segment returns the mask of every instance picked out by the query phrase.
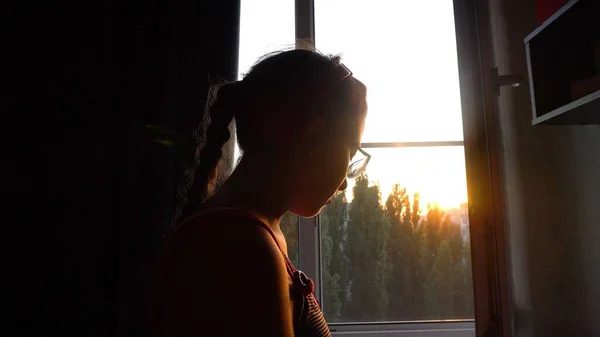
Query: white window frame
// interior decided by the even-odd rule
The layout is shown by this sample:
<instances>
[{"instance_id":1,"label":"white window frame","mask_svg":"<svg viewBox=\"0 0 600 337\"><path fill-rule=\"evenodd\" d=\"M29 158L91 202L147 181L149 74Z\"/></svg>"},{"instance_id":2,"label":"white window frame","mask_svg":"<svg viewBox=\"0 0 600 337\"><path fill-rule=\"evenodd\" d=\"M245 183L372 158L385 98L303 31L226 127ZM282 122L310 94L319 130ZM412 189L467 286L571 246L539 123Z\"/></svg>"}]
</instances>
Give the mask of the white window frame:
<instances>
[{"instance_id":1,"label":"white window frame","mask_svg":"<svg viewBox=\"0 0 600 337\"><path fill-rule=\"evenodd\" d=\"M336 336L391 337L399 336L406 337L421 337L425 336L438 337L475 337L475 321L471 320L452 320L401 322L368 322L334 323L329 324L332 335ZM322 302L321 248L319 216L311 218L300 218L298 232L299 266L304 272L315 281L315 296L324 308L327 304ZM295 39L309 41L314 49L315 45L314 0L295 0ZM425 147L464 146L464 140L455 141L440 141L369 143L362 143L361 147L366 149L371 148Z\"/></svg>"},{"instance_id":2,"label":"white window frame","mask_svg":"<svg viewBox=\"0 0 600 337\"><path fill-rule=\"evenodd\" d=\"M397 336L406 337L470 337L474 336L475 332L474 322L467 320L451 320L449 321L423 321L401 322L360 323L333 324L329 324L329 326L332 336L341 337L393 337Z\"/></svg>"}]
</instances>

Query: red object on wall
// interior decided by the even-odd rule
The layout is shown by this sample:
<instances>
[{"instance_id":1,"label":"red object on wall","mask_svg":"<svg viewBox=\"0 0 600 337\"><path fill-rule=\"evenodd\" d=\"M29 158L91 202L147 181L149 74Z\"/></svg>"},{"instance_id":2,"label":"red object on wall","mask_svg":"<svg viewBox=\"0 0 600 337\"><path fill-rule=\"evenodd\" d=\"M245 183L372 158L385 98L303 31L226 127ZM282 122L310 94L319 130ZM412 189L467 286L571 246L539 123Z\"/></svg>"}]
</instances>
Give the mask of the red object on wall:
<instances>
[{"instance_id":1,"label":"red object on wall","mask_svg":"<svg viewBox=\"0 0 600 337\"><path fill-rule=\"evenodd\" d=\"M560 9L564 5L569 1L567 0L536 0L536 12L537 20L538 24L542 24L546 20Z\"/></svg>"}]
</instances>

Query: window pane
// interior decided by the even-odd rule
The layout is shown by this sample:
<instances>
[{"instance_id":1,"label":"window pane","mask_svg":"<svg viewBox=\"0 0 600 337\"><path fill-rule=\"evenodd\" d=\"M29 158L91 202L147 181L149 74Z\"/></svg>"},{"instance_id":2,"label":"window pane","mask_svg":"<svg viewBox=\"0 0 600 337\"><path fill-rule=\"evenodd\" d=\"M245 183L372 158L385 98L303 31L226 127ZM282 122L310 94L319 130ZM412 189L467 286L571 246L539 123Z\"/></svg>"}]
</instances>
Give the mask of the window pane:
<instances>
[{"instance_id":1,"label":"window pane","mask_svg":"<svg viewBox=\"0 0 600 337\"><path fill-rule=\"evenodd\" d=\"M463 139L453 8L453 0L405 1L375 0L315 0L315 36L316 48L325 53L341 54L344 64L352 70L355 76L367 85L368 93L369 114L363 139L364 142L439 141Z\"/></svg>"},{"instance_id":2,"label":"window pane","mask_svg":"<svg viewBox=\"0 0 600 337\"><path fill-rule=\"evenodd\" d=\"M295 266L299 267L299 248L298 243L299 239L299 233L298 229L299 223L299 217L291 213L286 213L280 222L280 226L283 233L286 239L288 253L288 257L292 262Z\"/></svg>"},{"instance_id":3,"label":"window pane","mask_svg":"<svg viewBox=\"0 0 600 337\"><path fill-rule=\"evenodd\" d=\"M432 147L428 148L406 148L364 149L373 156L365 174L352 182L347 191L337 196L321 215L322 279L323 308L328 322L361 322L460 319L474 318L467 208L466 182L463 147Z\"/></svg>"},{"instance_id":4,"label":"window pane","mask_svg":"<svg viewBox=\"0 0 600 337\"><path fill-rule=\"evenodd\" d=\"M262 56L275 51L293 48L295 44L295 4L294 0L241 0L239 57L238 68L238 79L241 79L249 70ZM241 154L237 141L234 150L234 162L237 163Z\"/></svg>"},{"instance_id":5,"label":"window pane","mask_svg":"<svg viewBox=\"0 0 600 337\"><path fill-rule=\"evenodd\" d=\"M294 21L295 17L294 0L241 0L240 30L239 71L241 76L247 72L250 68L259 58L267 53L283 49L293 48L295 44L295 25Z\"/></svg>"}]
</instances>

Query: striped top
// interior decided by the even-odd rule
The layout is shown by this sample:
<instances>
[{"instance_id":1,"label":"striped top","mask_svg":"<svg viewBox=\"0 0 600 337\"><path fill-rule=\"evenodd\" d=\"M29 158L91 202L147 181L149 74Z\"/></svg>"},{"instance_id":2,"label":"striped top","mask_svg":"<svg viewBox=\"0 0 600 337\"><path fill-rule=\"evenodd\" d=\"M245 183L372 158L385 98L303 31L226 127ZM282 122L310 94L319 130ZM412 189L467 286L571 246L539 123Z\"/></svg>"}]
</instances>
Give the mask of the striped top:
<instances>
[{"instance_id":1,"label":"striped top","mask_svg":"<svg viewBox=\"0 0 600 337\"><path fill-rule=\"evenodd\" d=\"M275 235L269 227L261 221L253 219L254 222L260 225L268 231L284 257L288 274L292 281L290 292L293 304L293 319L294 335L297 337L327 337L331 335L321 310L313 294L314 290L314 283L301 271L296 268L280 247Z\"/></svg>"},{"instance_id":2,"label":"striped top","mask_svg":"<svg viewBox=\"0 0 600 337\"><path fill-rule=\"evenodd\" d=\"M128 320L119 333L120 337L162 336L163 334L152 327L152 323L148 326L144 322L157 322L155 306L152 294L157 292L162 286L174 256L171 252L176 251L185 241L189 227L233 225L239 226L248 225L260 226L268 232L276 244L285 260L287 273L291 282L290 287L290 294L293 317L293 328L295 337L330 337L331 335L319 306L313 295L314 283L302 272L295 267L281 248L275 235L268 225L249 214L233 209L206 211L204 214L195 216L194 226L180 226L176 231L178 235L172 235L167 245L169 249L164 252L150 274L158 276L150 287L146 286L137 302L132 309L136 314Z\"/></svg>"}]
</instances>

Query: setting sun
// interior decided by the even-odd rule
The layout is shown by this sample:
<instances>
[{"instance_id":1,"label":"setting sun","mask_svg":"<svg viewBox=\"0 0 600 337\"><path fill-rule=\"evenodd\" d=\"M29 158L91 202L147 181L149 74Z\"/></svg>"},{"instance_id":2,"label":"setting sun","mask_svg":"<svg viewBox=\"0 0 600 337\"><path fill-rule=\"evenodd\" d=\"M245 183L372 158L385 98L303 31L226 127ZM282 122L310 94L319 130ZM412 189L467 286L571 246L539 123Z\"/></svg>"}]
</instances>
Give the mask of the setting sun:
<instances>
[{"instance_id":1,"label":"setting sun","mask_svg":"<svg viewBox=\"0 0 600 337\"><path fill-rule=\"evenodd\" d=\"M415 147L417 148L365 149L373 156L366 171L370 181L380 186L382 203L384 203L394 184L398 184L407 190L410 196L417 192L420 194L420 202L424 207L429 203L436 203L443 208L457 208L467 200L463 147ZM349 181L347 192L347 198L351 200L353 183Z\"/></svg>"}]
</instances>

